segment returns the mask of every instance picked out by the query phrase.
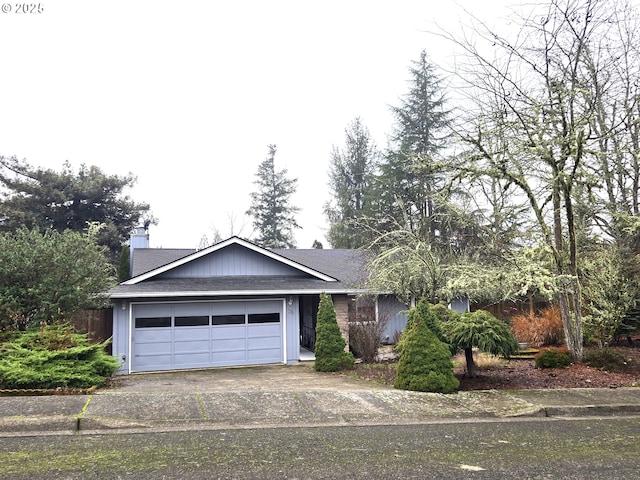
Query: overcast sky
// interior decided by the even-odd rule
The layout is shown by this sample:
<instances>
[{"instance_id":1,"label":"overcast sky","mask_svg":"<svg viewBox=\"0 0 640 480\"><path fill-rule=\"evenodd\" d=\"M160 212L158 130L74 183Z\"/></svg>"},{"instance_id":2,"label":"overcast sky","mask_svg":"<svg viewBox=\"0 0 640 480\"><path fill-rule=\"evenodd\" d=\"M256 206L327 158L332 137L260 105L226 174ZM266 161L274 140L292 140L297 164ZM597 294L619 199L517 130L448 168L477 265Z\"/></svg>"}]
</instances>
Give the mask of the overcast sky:
<instances>
[{"instance_id":1,"label":"overcast sky","mask_svg":"<svg viewBox=\"0 0 640 480\"><path fill-rule=\"evenodd\" d=\"M291 202L302 209L298 219L303 229L295 232L299 248L309 248L316 239L329 246L324 237L326 225L322 210L327 199L327 172L332 145L343 146L346 124L359 115L380 148L384 148L393 123L388 109L407 91L408 67L424 48L435 63L445 62L451 47L426 33L435 22L456 30L463 15L460 5L489 20L505 14L503 0L387 0L296 0L167 1L163 0L45 0L31 5L40 6L41 13L17 12L18 3L0 2L0 155L25 158L31 165L61 170L63 163L96 165L109 174L135 174L139 181L128 194L135 200L149 203L159 225L150 227L151 247L196 247L204 234L211 239L215 226L223 237L235 234L249 239L253 230L246 214L258 164L266 158L269 143L277 145L276 169L287 168L290 177L298 179L297 193Z\"/></svg>"}]
</instances>

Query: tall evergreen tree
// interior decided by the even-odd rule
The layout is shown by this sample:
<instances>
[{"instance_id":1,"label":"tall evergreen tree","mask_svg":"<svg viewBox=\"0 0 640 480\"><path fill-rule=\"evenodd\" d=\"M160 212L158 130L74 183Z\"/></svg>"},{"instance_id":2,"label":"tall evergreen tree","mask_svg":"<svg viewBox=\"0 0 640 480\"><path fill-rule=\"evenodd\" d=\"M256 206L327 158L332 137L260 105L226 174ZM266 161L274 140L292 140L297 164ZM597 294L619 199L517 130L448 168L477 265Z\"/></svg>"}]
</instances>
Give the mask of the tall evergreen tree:
<instances>
[{"instance_id":1,"label":"tall evergreen tree","mask_svg":"<svg viewBox=\"0 0 640 480\"><path fill-rule=\"evenodd\" d=\"M117 277L118 275L118 282L123 282L131 278L130 253L130 245L124 245L121 250L120 254Z\"/></svg>"},{"instance_id":2,"label":"tall evergreen tree","mask_svg":"<svg viewBox=\"0 0 640 480\"><path fill-rule=\"evenodd\" d=\"M35 228L42 232L53 229L58 232L69 230L80 232L86 230L89 224L98 223L103 226L97 234L96 242L109 248L111 263L117 264L122 245L128 241L130 232L151 212L147 203L137 203L123 193L126 189L134 186L136 179L131 173L125 176L105 174L99 167L82 165L76 174L69 163L65 163L61 171L33 167L26 162L13 157L0 157L0 186L5 191L0 191L0 231L14 232L23 227Z\"/></svg>"},{"instance_id":3,"label":"tall evergreen tree","mask_svg":"<svg viewBox=\"0 0 640 480\"><path fill-rule=\"evenodd\" d=\"M422 51L418 61L414 61L409 70L411 78L409 92L402 98L399 106L391 108L395 121L395 127L391 137L392 146L381 165L381 171L376 183L378 204L377 209L381 215L386 213L387 217L401 222L401 226L419 234L430 243L434 243L438 233L442 234L445 228L443 222L438 223L436 219L443 209L447 199L447 194L443 187L447 178L438 155L445 145L449 123L449 113L446 109L443 89L434 67L428 60L426 52ZM388 222L383 222L383 230L392 229Z\"/></svg>"},{"instance_id":4,"label":"tall evergreen tree","mask_svg":"<svg viewBox=\"0 0 640 480\"><path fill-rule=\"evenodd\" d=\"M329 222L329 229L326 237L334 248L358 248L368 243L368 238L362 227L363 220L369 215L370 189L378 162L378 152L367 128L363 124L360 118L356 118L345 128L345 144L343 148L334 147L331 156L329 176L329 186L332 200L325 205L325 213Z\"/></svg>"},{"instance_id":5,"label":"tall evergreen tree","mask_svg":"<svg viewBox=\"0 0 640 480\"><path fill-rule=\"evenodd\" d=\"M257 187L257 191L251 193L251 205L247 214L253 217L253 225L257 233L256 242L265 248L292 248L296 247L293 230L300 227L296 221L295 215L300 209L290 204L291 196L295 193L297 185L297 179L287 179L287 169L276 171L275 164L276 145L268 145L269 151L267 157L259 166L254 183Z\"/></svg>"}]
</instances>

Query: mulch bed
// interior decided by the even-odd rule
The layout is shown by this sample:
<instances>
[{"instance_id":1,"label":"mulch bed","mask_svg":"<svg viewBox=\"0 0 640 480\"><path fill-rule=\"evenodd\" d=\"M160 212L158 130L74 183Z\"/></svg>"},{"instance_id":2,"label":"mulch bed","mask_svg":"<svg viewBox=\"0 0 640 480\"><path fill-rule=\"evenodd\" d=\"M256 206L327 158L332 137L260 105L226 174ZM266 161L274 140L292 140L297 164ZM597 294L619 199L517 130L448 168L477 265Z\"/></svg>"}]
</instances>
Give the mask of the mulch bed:
<instances>
[{"instance_id":1,"label":"mulch bed","mask_svg":"<svg viewBox=\"0 0 640 480\"><path fill-rule=\"evenodd\" d=\"M626 363L621 372L611 372L590 367L581 363L576 363L564 368L542 369L535 366L534 360L513 359L503 365L480 370L476 378L470 378L465 376L464 366L459 366L454 369L454 373L461 383L459 390L463 391L474 390L487 390L575 388L610 388L640 386L640 348L617 346L611 348L625 357ZM392 385L395 377L395 364L393 359L387 359L385 363L373 366L357 364L354 372L358 377L365 378L380 384Z\"/></svg>"}]
</instances>

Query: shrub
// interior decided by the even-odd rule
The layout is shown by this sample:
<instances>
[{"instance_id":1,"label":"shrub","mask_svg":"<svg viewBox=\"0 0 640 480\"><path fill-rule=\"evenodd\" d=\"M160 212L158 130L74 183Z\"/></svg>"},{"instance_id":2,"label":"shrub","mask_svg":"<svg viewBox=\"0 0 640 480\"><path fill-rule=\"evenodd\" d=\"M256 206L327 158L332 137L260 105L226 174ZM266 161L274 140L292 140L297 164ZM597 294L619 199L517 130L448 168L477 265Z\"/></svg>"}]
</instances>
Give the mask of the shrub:
<instances>
[{"instance_id":1,"label":"shrub","mask_svg":"<svg viewBox=\"0 0 640 480\"><path fill-rule=\"evenodd\" d=\"M379 348L382 341L382 337L384 333L384 325L375 321L369 321L365 322L349 322L349 340L351 349L357 357L361 358L364 363L374 363L377 358Z\"/></svg>"},{"instance_id":2,"label":"shrub","mask_svg":"<svg viewBox=\"0 0 640 480\"><path fill-rule=\"evenodd\" d=\"M634 308L628 311L623 318L616 331L614 337L618 341L621 337L625 337L630 345L633 345L633 339L632 337L640 332L640 310Z\"/></svg>"},{"instance_id":3,"label":"shrub","mask_svg":"<svg viewBox=\"0 0 640 480\"><path fill-rule=\"evenodd\" d=\"M85 234L70 230L60 233L52 229L41 230L21 228L13 232L0 232L0 305L10 305L11 313L7 323L5 312L0 312L0 322L5 329L12 326L16 328L37 327L42 323L54 323L70 317L77 311L98 306L105 300L104 294L113 284L113 268L106 256L106 251L95 242L100 228L92 223Z\"/></svg>"},{"instance_id":4,"label":"shrub","mask_svg":"<svg viewBox=\"0 0 640 480\"><path fill-rule=\"evenodd\" d=\"M86 334L78 334L73 332L70 324L54 324L18 333L13 340L4 344L0 350L0 388L15 389L86 388L103 384L119 367L118 360L105 352L107 342L90 345Z\"/></svg>"},{"instance_id":5,"label":"shrub","mask_svg":"<svg viewBox=\"0 0 640 480\"><path fill-rule=\"evenodd\" d=\"M315 357L316 357L314 368L318 371L337 371L348 368L352 368L354 364L354 359L352 353L345 351L346 343L341 333L337 322L335 310L331 297L324 293L320 294L320 301L318 309L316 331Z\"/></svg>"},{"instance_id":6,"label":"shrub","mask_svg":"<svg viewBox=\"0 0 640 480\"><path fill-rule=\"evenodd\" d=\"M534 357L536 367L541 368L561 368L569 366L573 361L571 353L566 347L559 348L555 347L548 347L550 348L545 348L539 351Z\"/></svg>"},{"instance_id":7,"label":"shrub","mask_svg":"<svg viewBox=\"0 0 640 480\"><path fill-rule=\"evenodd\" d=\"M479 351L508 357L519 349L515 338L506 323L498 319L485 310L479 310L472 313L464 313L457 318L449 321L445 325L447 335L453 347L457 350L464 350L468 377L476 377L475 365L473 357L473 348L477 347Z\"/></svg>"},{"instance_id":8,"label":"shrub","mask_svg":"<svg viewBox=\"0 0 640 480\"><path fill-rule=\"evenodd\" d=\"M25 330L27 323L27 319L19 310L13 302L0 301L0 341L3 341L7 339L11 336L12 332Z\"/></svg>"},{"instance_id":9,"label":"shrub","mask_svg":"<svg viewBox=\"0 0 640 480\"><path fill-rule=\"evenodd\" d=\"M457 319L460 315L460 312L452 309L443 303L439 303L434 305L430 305L432 310L441 323L445 323L449 321Z\"/></svg>"},{"instance_id":10,"label":"shrub","mask_svg":"<svg viewBox=\"0 0 640 480\"><path fill-rule=\"evenodd\" d=\"M416 306L409 310L407 323L405 327L404 332L410 331L417 318L422 320L431 331L435 334L438 339L449 347L449 343L444 333L441 318L454 318L453 316L449 316L437 305L430 304L425 298L418 302ZM396 351L401 354L404 343L402 335L396 345ZM451 354L456 353L451 347ZM443 308L450 310L446 307Z\"/></svg>"},{"instance_id":11,"label":"shrub","mask_svg":"<svg viewBox=\"0 0 640 480\"><path fill-rule=\"evenodd\" d=\"M403 336L402 348L397 367L397 372L394 384L395 388L417 391L449 393L459 388L459 382L453 373L453 367L448 346L439 340L429 326L434 321L435 315L428 310L423 310L421 315L433 317L414 316L410 327Z\"/></svg>"},{"instance_id":12,"label":"shrub","mask_svg":"<svg viewBox=\"0 0 640 480\"><path fill-rule=\"evenodd\" d=\"M615 351L607 348L594 350L587 353L583 361L587 365L591 367L613 372L619 372L625 370L626 364L625 358Z\"/></svg>"},{"instance_id":13,"label":"shrub","mask_svg":"<svg viewBox=\"0 0 640 480\"><path fill-rule=\"evenodd\" d=\"M512 317L511 322L511 329L515 336L518 342L527 343L533 347L552 346L562 345L564 336L563 331L563 326L560 313L557 307L551 307L546 309L536 316L532 316L523 314Z\"/></svg>"},{"instance_id":14,"label":"shrub","mask_svg":"<svg viewBox=\"0 0 640 480\"><path fill-rule=\"evenodd\" d=\"M390 317L388 313L379 309L376 314L375 304L371 303L372 307L367 311L365 315L356 315L356 320L349 322L349 344L351 351L365 363L371 364L377 360L379 348L382 343L388 322Z\"/></svg>"}]
</instances>

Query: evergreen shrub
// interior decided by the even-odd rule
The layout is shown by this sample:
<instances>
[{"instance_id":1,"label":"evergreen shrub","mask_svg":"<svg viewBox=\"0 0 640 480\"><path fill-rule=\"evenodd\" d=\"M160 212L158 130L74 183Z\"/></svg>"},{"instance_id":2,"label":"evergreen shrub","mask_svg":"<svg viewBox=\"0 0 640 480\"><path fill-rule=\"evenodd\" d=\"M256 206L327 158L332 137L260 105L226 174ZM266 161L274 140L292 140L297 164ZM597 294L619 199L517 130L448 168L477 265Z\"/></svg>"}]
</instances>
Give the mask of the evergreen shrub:
<instances>
[{"instance_id":1,"label":"evergreen shrub","mask_svg":"<svg viewBox=\"0 0 640 480\"><path fill-rule=\"evenodd\" d=\"M548 347L539 351L534 357L536 367L541 368L563 368L569 366L573 361L571 353L566 347Z\"/></svg>"},{"instance_id":2,"label":"evergreen shrub","mask_svg":"<svg viewBox=\"0 0 640 480\"><path fill-rule=\"evenodd\" d=\"M409 332L417 319L421 319L431 331L435 334L438 339L449 347L449 343L443 329L442 321L454 318L458 313L441 304L432 305L425 299L421 299L414 308L410 309L407 316L407 321L404 332ZM402 334L394 349L400 354L404 343ZM450 347L451 354L456 352Z\"/></svg>"},{"instance_id":3,"label":"evergreen shrub","mask_svg":"<svg viewBox=\"0 0 640 480\"><path fill-rule=\"evenodd\" d=\"M87 388L104 384L119 367L119 361L104 350L109 341L97 344L89 344L87 335L75 333L68 323L60 324L46 325L19 333L12 340L0 345L0 389L44 389L67 388Z\"/></svg>"},{"instance_id":4,"label":"evergreen shrub","mask_svg":"<svg viewBox=\"0 0 640 480\"><path fill-rule=\"evenodd\" d=\"M342 335L337 322L335 310L331 297L323 292L320 297L320 301L318 309L316 331L315 356L315 362L314 366L315 370L327 372L353 368L354 364L354 358L352 354L345 350L346 346L346 342Z\"/></svg>"},{"instance_id":5,"label":"evergreen shrub","mask_svg":"<svg viewBox=\"0 0 640 480\"><path fill-rule=\"evenodd\" d=\"M446 344L440 341L430 327L436 320L434 314L428 310L422 310L422 316L414 315L409 329L403 334L402 347L397 366L397 372L394 384L395 388L416 391L447 393L454 392L459 386L459 380L454 376L450 350Z\"/></svg>"},{"instance_id":6,"label":"evergreen shrub","mask_svg":"<svg viewBox=\"0 0 640 480\"><path fill-rule=\"evenodd\" d=\"M587 365L591 367L613 372L619 372L624 371L627 364L625 358L617 352L608 348L589 351L585 356L583 361Z\"/></svg>"},{"instance_id":7,"label":"evergreen shrub","mask_svg":"<svg viewBox=\"0 0 640 480\"><path fill-rule=\"evenodd\" d=\"M445 323L447 337L456 350L463 350L465 355L467 375L475 378L476 372L472 349L477 348L479 351L508 358L518 350L516 339L506 323L498 319L485 310L478 310L471 313L465 313Z\"/></svg>"}]
</instances>

